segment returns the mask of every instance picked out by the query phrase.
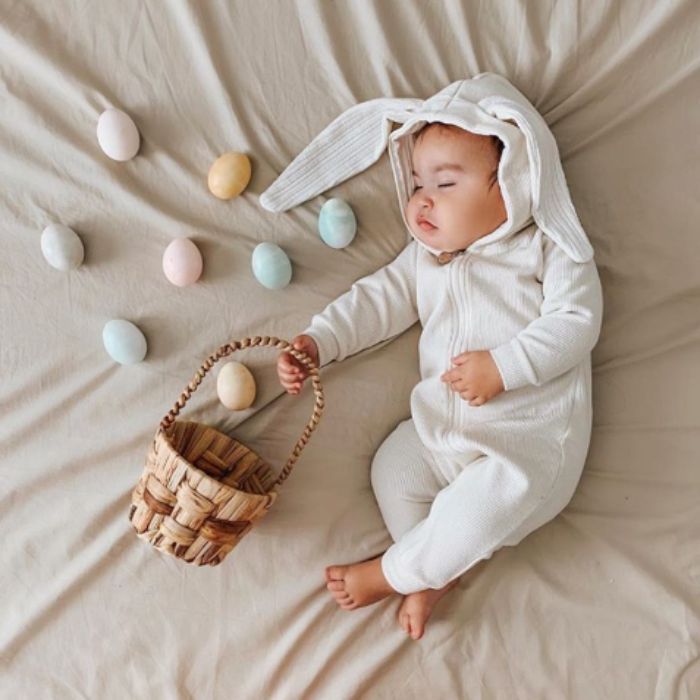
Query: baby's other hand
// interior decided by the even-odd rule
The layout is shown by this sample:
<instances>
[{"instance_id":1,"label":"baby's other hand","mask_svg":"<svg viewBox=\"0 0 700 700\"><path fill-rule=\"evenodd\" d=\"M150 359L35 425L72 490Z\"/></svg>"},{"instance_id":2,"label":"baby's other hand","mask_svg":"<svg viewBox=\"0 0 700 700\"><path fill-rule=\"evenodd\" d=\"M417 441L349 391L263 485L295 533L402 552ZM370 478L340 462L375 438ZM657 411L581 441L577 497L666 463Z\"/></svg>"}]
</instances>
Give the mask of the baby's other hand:
<instances>
[{"instance_id":1,"label":"baby's other hand","mask_svg":"<svg viewBox=\"0 0 700 700\"><path fill-rule=\"evenodd\" d=\"M456 366L441 375L441 381L449 383L451 389L459 393L461 398L468 401L470 406L480 406L505 390L500 372L489 351L470 351L462 353L451 360Z\"/></svg>"},{"instance_id":2,"label":"baby's other hand","mask_svg":"<svg viewBox=\"0 0 700 700\"><path fill-rule=\"evenodd\" d=\"M295 395L299 393L305 380L309 375L309 370L289 352L285 351L278 356L277 369L279 380L284 389L290 394ZM294 349L305 352L313 361L318 368L319 356L318 348L315 341L311 336L305 335L298 335L290 342Z\"/></svg>"}]
</instances>

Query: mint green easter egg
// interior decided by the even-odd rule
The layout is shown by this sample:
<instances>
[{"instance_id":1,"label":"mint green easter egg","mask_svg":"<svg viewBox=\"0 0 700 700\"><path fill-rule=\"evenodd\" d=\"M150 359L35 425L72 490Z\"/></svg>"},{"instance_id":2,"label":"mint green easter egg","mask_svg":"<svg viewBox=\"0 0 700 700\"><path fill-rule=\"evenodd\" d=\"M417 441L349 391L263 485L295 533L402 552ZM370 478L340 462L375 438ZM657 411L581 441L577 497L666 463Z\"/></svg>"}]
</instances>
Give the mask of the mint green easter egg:
<instances>
[{"instance_id":1,"label":"mint green easter egg","mask_svg":"<svg viewBox=\"0 0 700 700\"><path fill-rule=\"evenodd\" d=\"M350 244L356 235L357 225L355 214L347 202L339 198L331 198L322 207L319 214L318 225L320 235L323 241L331 247L338 249L344 248Z\"/></svg>"},{"instance_id":2,"label":"mint green easter egg","mask_svg":"<svg viewBox=\"0 0 700 700\"><path fill-rule=\"evenodd\" d=\"M264 242L257 245L252 254L252 269L255 277L264 287L275 290L280 289L288 285L292 276L292 266L289 257L278 245L270 242Z\"/></svg>"}]
</instances>

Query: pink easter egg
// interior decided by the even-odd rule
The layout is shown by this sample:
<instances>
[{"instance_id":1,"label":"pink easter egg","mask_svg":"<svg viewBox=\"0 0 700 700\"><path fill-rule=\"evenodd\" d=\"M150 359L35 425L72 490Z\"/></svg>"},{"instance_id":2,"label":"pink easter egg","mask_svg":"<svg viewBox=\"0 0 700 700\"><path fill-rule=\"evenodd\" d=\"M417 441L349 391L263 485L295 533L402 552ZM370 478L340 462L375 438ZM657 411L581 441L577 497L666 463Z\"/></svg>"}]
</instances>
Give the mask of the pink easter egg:
<instances>
[{"instance_id":1,"label":"pink easter egg","mask_svg":"<svg viewBox=\"0 0 700 700\"><path fill-rule=\"evenodd\" d=\"M201 275L203 268L203 262L201 254L196 245L189 238L176 238L169 244L164 252L162 264L165 276L172 284L182 287L191 285L197 281Z\"/></svg>"}]
</instances>

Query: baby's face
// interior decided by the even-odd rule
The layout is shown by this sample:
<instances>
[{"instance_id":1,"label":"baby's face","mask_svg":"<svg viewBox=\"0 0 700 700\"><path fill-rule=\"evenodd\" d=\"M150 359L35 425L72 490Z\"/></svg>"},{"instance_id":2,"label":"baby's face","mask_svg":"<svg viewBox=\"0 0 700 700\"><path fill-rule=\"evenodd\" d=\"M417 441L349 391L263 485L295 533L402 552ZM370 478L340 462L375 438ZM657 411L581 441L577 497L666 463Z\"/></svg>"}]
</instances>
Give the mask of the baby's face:
<instances>
[{"instance_id":1,"label":"baby's face","mask_svg":"<svg viewBox=\"0 0 700 700\"><path fill-rule=\"evenodd\" d=\"M491 179L498 159L488 143L489 137L462 130L458 133L437 128L428 128L417 142L413 150L414 191L407 204L405 214L414 235L432 248L442 251L453 251L466 248L474 241L490 233L508 219L497 177Z\"/></svg>"}]
</instances>

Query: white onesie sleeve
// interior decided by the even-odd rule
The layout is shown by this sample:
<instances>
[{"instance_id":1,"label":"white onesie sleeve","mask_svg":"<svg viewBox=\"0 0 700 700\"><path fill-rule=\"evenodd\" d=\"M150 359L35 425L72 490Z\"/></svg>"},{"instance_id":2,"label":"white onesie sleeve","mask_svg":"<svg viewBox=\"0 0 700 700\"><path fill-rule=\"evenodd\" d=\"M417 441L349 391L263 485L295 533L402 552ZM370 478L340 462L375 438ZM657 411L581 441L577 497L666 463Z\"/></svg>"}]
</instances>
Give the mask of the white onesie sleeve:
<instances>
[{"instance_id":1,"label":"white onesie sleeve","mask_svg":"<svg viewBox=\"0 0 700 700\"><path fill-rule=\"evenodd\" d=\"M318 345L320 365L325 365L334 360L341 360L381 341L399 334L415 323L418 319L416 292L417 243L412 240L394 260L375 272L356 281L348 291L333 301L321 312L312 317L311 324L303 333L312 336Z\"/></svg>"},{"instance_id":2,"label":"white onesie sleeve","mask_svg":"<svg viewBox=\"0 0 700 700\"><path fill-rule=\"evenodd\" d=\"M545 235L543 245L544 256L542 276L543 296L541 315L510 340L490 350L492 357L500 372L506 390L516 389L529 384L540 385L564 373L578 364L591 352L599 337L602 321L603 294L597 269L593 259L583 263L574 262L552 239Z\"/></svg>"}]
</instances>

